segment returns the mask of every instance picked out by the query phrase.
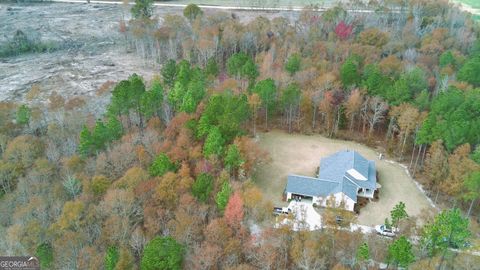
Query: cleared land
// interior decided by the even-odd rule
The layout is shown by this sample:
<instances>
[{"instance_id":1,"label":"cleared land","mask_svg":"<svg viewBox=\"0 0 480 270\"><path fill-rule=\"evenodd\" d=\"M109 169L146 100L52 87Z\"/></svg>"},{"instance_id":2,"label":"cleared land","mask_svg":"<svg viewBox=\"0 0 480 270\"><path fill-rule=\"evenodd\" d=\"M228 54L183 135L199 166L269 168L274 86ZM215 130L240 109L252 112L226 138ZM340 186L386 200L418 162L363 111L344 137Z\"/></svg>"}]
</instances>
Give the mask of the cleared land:
<instances>
[{"instance_id":1,"label":"cleared land","mask_svg":"<svg viewBox=\"0 0 480 270\"><path fill-rule=\"evenodd\" d=\"M85 98L87 102L87 111L101 113L110 95L96 96L96 90L107 81L115 82L126 78L133 73L141 75L148 81L159 72L160 66L152 66L150 62L146 62L125 46L125 38L119 31L119 22L122 17L129 21L130 17L129 8L122 5L103 4L69 3L45 3L24 5L11 3L4 3L0 2L0 46L9 42L19 29L30 37L35 37L44 43L51 43L59 48L48 53L26 53L16 56L0 58L0 101L27 102L33 105L42 105L47 102L50 94L55 91L67 99L75 97ZM248 21L258 16L264 16L268 18L279 16L288 17L297 13L289 12L273 12L235 11L242 22ZM182 15L183 9L178 7L154 7L154 14L159 17L160 25L165 14ZM25 97L33 84L37 84L40 88L40 96L28 102ZM214 14L217 10L204 10L207 15Z\"/></svg>"},{"instance_id":2,"label":"cleared land","mask_svg":"<svg viewBox=\"0 0 480 270\"><path fill-rule=\"evenodd\" d=\"M375 160L379 176L379 181L382 186L380 193L380 200L376 202L370 202L366 207L362 208L358 220L358 224L370 226L383 223L384 219L390 215L390 210L400 201L405 202L408 213L412 216L418 215L422 209L431 207L424 194L420 192L413 181L401 166L378 160L378 154L371 148L354 142L329 139L319 135L307 135L289 134L279 131L274 131L260 134L259 144L270 153L271 162L260 167L255 176L255 180L267 198L277 205L286 205L286 202L282 202L282 194L286 183L287 175L291 173L310 176L314 176L321 158L345 149L356 150L370 160Z\"/></svg>"}]
</instances>

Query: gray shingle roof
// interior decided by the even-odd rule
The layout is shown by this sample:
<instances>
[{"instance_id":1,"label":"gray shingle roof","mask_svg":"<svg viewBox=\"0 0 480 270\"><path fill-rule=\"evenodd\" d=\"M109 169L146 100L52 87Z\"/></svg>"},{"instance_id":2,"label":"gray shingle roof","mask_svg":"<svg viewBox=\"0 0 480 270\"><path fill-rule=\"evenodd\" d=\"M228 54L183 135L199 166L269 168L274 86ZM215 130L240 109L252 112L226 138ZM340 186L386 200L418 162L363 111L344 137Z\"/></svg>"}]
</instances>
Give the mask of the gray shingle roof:
<instances>
[{"instance_id":1,"label":"gray shingle roof","mask_svg":"<svg viewBox=\"0 0 480 270\"><path fill-rule=\"evenodd\" d=\"M341 191L341 186L339 182L325 181L317 178L295 175L289 175L287 179L287 184L285 190L288 192L294 193L299 195L312 196L321 196L323 197L333 193L336 189Z\"/></svg>"},{"instance_id":2,"label":"gray shingle roof","mask_svg":"<svg viewBox=\"0 0 480 270\"><path fill-rule=\"evenodd\" d=\"M357 200L357 188L376 189L376 173L375 162L367 160L357 152L345 150L336 153L322 159L320 163L318 178L294 175L289 175L287 181L285 192L308 196L319 196L324 197L341 191L347 196L356 202ZM346 171L354 169L359 173L363 175L368 180L358 180Z\"/></svg>"},{"instance_id":3,"label":"gray shingle roof","mask_svg":"<svg viewBox=\"0 0 480 270\"><path fill-rule=\"evenodd\" d=\"M355 151L351 151L348 153L353 153L352 164L351 168L352 167L357 171L367 178L368 177L369 165L369 161L359 154L359 153Z\"/></svg>"},{"instance_id":4,"label":"gray shingle roof","mask_svg":"<svg viewBox=\"0 0 480 270\"><path fill-rule=\"evenodd\" d=\"M342 192L347 196L353 200L355 202L357 202L357 186L351 182L349 180L345 179L342 184Z\"/></svg>"}]
</instances>

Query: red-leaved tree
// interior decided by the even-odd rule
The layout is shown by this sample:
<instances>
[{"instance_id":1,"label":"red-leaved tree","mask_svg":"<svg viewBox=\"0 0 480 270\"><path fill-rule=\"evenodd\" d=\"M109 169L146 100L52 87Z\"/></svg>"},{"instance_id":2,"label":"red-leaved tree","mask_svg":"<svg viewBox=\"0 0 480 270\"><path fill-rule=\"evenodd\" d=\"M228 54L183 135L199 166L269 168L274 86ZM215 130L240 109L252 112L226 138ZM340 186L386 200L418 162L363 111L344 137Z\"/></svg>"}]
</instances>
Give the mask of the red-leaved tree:
<instances>
[{"instance_id":1,"label":"red-leaved tree","mask_svg":"<svg viewBox=\"0 0 480 270\"><path fill-rule=\"evenodd\" d=\"M236 228L240 227L240 224L242 220L244 215L243 206L243 201L239 193L235 192L230 198L227 205L225 209L224 216L226 221L229 226Z\"/></svg>"},{"instance_id":2,"label":"red-leaved tree","mask_svg":"<svg viewBox=\"0 0 480 270\"><path fill-rule=\"evenodd\" d=\"M345 21L342 21L336 26L335 31L336 35L341 39L344 40L349 38L352 33L353 27L352 25L348 25L343 22Z\"/></svg>"}]
</instances>

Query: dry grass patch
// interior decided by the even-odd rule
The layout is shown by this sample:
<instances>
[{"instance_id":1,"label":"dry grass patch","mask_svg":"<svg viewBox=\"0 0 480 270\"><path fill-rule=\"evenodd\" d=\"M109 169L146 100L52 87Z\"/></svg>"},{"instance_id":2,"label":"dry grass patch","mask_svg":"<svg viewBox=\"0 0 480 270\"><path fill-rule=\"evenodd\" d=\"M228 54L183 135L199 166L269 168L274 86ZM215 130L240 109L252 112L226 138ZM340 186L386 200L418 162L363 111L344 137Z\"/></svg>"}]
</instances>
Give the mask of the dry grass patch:
<instances>
[{"instance_id":1,"label":"dry grass patch","mask_svg":"<svg viewBox=\"0 0 480 270\"><path fill-rule=\"evenodd\" d=\"M375 202L369 202L366 207L362 208L358 220L360 224L370 226L383 223L384 219L390 215L390 210L400 201L405 202L408 214L412 216L418 216L423 208L432 209L425 196L416 186L414 182L400 165L391 163L378 159L378 153L373 149L355 142L329 139L319 135L307 135L289 134L279 131L274 131L260 134L259 145L269 152L271 160L268 164L263 165L259 168L254 176L254 180L264 193L266 198L270 199L275 205L287 205L281 200L288 174L297 174L309 176L314 176L321 158L342 150L348 149L357 151L368 159L375 161L379 175L379 181L382 186L380 190L380 199Z\"/></svg>"}]
</instances>

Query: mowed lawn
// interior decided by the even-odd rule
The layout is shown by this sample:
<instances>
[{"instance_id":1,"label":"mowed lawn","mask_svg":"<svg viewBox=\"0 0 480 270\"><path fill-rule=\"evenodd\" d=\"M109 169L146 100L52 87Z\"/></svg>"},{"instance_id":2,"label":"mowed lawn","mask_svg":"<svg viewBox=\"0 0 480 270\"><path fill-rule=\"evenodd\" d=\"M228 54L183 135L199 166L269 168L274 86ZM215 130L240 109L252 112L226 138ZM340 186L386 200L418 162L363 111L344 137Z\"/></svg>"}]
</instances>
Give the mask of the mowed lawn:
<instances>
[{"instance_id":1,"label":"mowed lawn","mask_svg":"<svg viewBox=\"0 0 480 270\"><path fill-rule=\"evenodd\" d=\"M358 219L359 224L371 226L383 223L386 217L389 217L391 209L400 201L405 202L408 214L412 216L418 215L422 209L431 207L424 194L420 192L413 181L407 174L404 169L397 164L392 164L378 159L378 155L373 149L354 142L329 139L319 135L308 135L290 134L280 131L273 131L266 133L260 133L259 145L270 153L270 162L261 166L254 176L254 180L264 193L264 195L276 205L284 206L288 203L282 201L282 194L284 190L288 174L297 174L309 176L314 176L321 158L342 150L348 149L357 151L368 159L375 161L379 175L379 183L383 186L380 190L380 199L376 202L369 202L367 206L361 209Z\"/></svg>"}]
</instances>

